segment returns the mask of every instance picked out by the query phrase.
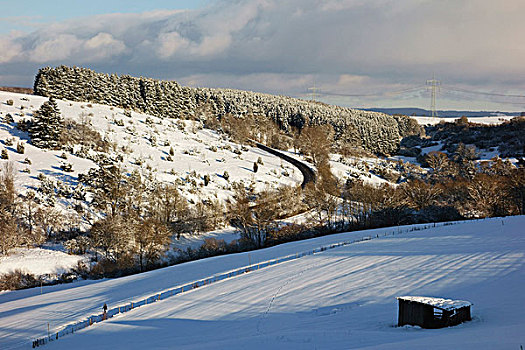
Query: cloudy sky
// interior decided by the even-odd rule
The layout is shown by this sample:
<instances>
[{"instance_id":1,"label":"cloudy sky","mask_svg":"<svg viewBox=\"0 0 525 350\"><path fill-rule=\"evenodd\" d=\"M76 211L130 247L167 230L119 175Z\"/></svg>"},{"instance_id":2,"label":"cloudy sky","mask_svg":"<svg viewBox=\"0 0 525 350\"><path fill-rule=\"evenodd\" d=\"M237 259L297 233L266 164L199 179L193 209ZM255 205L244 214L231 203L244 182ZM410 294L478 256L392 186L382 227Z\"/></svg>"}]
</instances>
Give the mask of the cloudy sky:
<instances>
[{"instance_id":1,"label":"cloudy sky","mask_svg":"<svg viewBox=\"0 0 525 350\"><path fill-rule=\"evenodd\" d=\"M525 0L199 0L111 0L72 1L9 0L0 2L0 86L31 86L38 67L64 64L88 67L103 72L176 80L187 86L228 87L309 98L308 89L314 86L320 89L319 101L355 107L430 107L430 93L424 87L425 81L434 75L442 84L437 103L439 109L525 110L525 82Z\"/></svg>"}]
</instances>

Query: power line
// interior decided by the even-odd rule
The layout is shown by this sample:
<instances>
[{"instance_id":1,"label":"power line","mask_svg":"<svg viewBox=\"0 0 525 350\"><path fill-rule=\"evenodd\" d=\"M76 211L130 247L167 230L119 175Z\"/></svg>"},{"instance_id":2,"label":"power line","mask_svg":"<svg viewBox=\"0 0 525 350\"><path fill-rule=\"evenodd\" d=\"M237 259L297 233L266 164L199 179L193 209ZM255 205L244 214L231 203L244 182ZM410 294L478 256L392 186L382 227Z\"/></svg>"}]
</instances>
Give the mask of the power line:
<instances>
[{"instance_id":1,"label":"power line","mask_svg":"<svg viewBox=\"0 0 525 350\"><path fill-rule=\"evenodd\" d=\"M493 93L478 91L469 90L460 88L448 87L446 86L442 88L445 90L473 94L485 95L489 96L510 97L525 98L525 95L504 94L500 93Z\"/></svg>"},{"instance_id":2,"label":"power line","mask_svg":"<svg viewBox=\"0 0 525 350\"><path fill-rule=\"evenodd\" d=\"M314 84L314 86L308 89L311 93L311 99L315 100L317 96L330 96L353 97L380 97L393 96L416 91L423 91L427 88L431 88L431 110L433 116L437 116L436 107L436 101L437 95L442 89L446 92L452 92L459 93L498 97L519 98L525 98L525 95L496 93L498 92L493 93L471 90L452 86L444 85L433 76L433 79L427 80L426 85L421 85L399 90L387 91L381 91L370 93L342 93L331 91L323 91ZM491 99L491 102L500 104L519 105L525 105L525 101L521 102L515 102Z\"/></svg>"},{"instance_id":3,"label":"power line","mask_svg":"<svg viewBox=\"0 0 525 350\"><path fill-rule=\"evenodd\" d=\"M408 88L401 90L389 91L385 91L377 93L361 94L339 93L333 92L327 91L329 92L322 92L321 95L335 96L352 97L377 97L391 95L395 95L413 91L421 90L425 87L423 85L415 87L409 88Z\"/></svg>"}]
</instances>

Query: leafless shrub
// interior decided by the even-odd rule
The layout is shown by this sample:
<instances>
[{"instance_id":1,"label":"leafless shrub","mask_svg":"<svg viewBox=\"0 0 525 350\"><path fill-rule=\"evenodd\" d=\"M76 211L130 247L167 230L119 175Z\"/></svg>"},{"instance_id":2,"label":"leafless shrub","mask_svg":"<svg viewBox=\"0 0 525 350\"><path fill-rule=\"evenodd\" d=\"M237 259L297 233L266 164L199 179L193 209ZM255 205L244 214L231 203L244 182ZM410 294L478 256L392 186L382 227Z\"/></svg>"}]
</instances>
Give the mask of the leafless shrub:
<instances>
[{"instance_id":1,"label":"leafless shrub","mask_svg":"<svg viewBox=\"0 0 525 350\"><path fill-rule=\"evenodd\" d=\"M24 272L19 269L15 269L17 270L1 275L0 276L0 290L15 290L35 287L41 283L37 280L33 274Z\"/></svg>"}]
</instances>

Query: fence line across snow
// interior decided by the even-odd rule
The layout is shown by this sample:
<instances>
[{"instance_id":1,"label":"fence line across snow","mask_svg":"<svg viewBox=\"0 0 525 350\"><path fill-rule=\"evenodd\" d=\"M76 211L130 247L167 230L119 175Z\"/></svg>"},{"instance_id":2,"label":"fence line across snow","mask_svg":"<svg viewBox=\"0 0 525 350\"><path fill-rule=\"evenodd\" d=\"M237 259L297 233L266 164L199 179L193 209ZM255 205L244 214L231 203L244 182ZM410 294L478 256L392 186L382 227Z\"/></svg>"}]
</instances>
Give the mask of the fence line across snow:
<instances>
[{"instance_id":1,"label":"fence line across snow","mask_svg":"<svg viewBox=\"0 0 525 350\"><path fill-rule=\"evenodd\" d=\"M154 294L144 299L126 304L107 310L106 319L112 318L116 315L128 312L135 308L156 302L194 289L203 286L227 279L246 273L300 258L306 256L345 246L352 244L390 235L396 235L395 229L391 234L386 232L381 236L376 233L376 237L370 236L365 236L361 238L331 244L303 252L289 255L280 258L272 259L247 266L188 283L183 285ZM68 325L56 332L51 333L46 336L38 338L32 341L32 347L35 348L46 344L62 337L100 322L104 320L103 314L95 314L75 323ZM408 232L417 231L438 226L450 225L453 223L439 223L441 224L423 225L414 226L400 231L398 228L397 234Z\"/></svg>"}]
</instances>

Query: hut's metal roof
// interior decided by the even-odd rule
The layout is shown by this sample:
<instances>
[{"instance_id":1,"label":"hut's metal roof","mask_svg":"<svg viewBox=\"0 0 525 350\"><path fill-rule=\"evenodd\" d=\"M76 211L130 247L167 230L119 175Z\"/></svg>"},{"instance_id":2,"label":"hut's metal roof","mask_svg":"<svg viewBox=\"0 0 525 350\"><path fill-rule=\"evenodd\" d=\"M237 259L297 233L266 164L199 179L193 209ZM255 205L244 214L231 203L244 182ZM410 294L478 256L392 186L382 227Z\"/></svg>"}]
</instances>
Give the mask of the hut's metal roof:
<instances>
[{"instance_id":1,"label":"hut's metal roof","mask_svg":"<svg viewBox=\"0 0 525 350\"><path fill-rule=\"evenodd\" d=\"M419 303L429 305L436 308L448 311L472 305L470 302L461 300L455 300L440 298L433 297L413 296L401 296L396 299L406 301Z\"/></svg>"}]
</instances>

